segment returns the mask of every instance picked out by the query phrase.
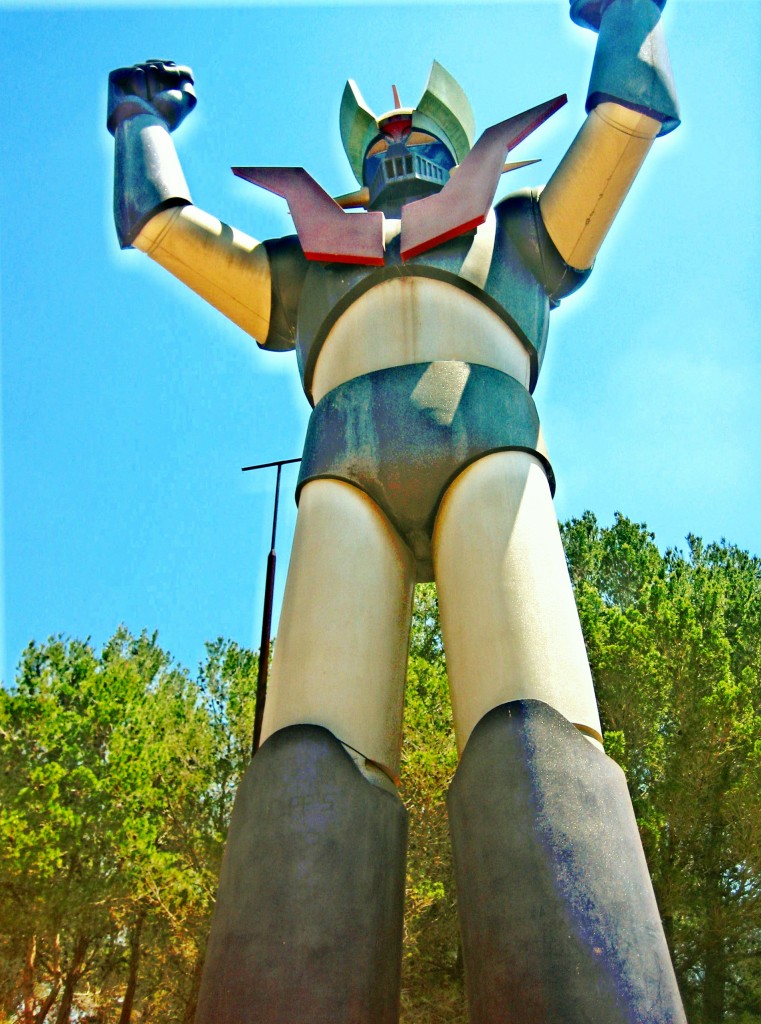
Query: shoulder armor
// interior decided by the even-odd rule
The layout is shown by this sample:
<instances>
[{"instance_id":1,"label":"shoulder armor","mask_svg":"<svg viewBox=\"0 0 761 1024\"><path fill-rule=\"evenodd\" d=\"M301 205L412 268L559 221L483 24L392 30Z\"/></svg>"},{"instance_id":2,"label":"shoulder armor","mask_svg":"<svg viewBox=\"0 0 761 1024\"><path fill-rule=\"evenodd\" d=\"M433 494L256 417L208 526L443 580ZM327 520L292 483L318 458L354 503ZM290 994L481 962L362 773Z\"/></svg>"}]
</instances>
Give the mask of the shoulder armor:
<instances>
[{"instance_id":1,"label":"shoulder armor","mask_svg":"<svg viewBox=\"0 0 761 1024\"><path fill-rule=\"evenodd\" d=\"M587 279L592 269L577 270L565 262L553 242L543 222L538 201L540 189L525 189L516 192L503 199L496 207L499 222L509 236L527 267L544 288L553 307L558 305L560 300L578 289Z\"/></svg>"},{"instance_id":2,"label":"shoulder armor","mask_svg":"<svg viewBox=\"0 0 761 1024\"><path fill-rule=\"evenodd\" d=\"M296 341L297 315L304 280L308 267L308 262L296 235L292 235L277 239L268 240L263 243L266 249L270 264L272 296L270 326L267 337L260 347L272 351L289 351L295 349Z\"/></svg>"}]
</instances>

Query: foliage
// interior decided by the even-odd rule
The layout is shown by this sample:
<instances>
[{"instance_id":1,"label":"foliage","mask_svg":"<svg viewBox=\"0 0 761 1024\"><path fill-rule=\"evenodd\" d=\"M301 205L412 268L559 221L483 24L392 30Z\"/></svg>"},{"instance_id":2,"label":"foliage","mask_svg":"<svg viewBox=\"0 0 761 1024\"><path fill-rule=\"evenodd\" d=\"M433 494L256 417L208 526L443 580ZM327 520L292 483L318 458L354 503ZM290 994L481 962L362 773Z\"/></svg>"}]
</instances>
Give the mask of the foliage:
<instances>
[{"instance_id":1,"label":"foliage","mask_svg":"<svg viewBox=\"0 0 761 1024\"><path fill-rule=\"evenodd\" d=\"M242 731L251 723L251 711L241 711L242 694L250 693L257 657L221 640L208 646L208 657L195 682L160 649L155 635L135 638L121 628L98 655L89 643L58 638L25 650L14 689L0 692L0 798L0 933L3 937L0 1005L6 1016L29 1024L50 1018L62 1024L72 1019L125 1023L132 1020L191 1021L234 785L241 768Z\"/></svg>"},{"instance_id":2,"label":"foliage","mask_svg":"<svg viewBox=\"0 0 761 1024\"><path fill-rule=\"evenodd\" d=\"M412 632L405 707L405 732L402 766L402 795L411 816L408 849L403 988L403 1020L412 1024L463 1020L462 963L457 923L452 859L444 800L457 763L457 755L439 625L435 586L423 583L417 589Z\"/></svg>"},{"instance_id":3,"label":"foliage","mask_svg":"<svg viewBox=\"0 0 761 1024\"><path fill-rule=\"evenodd\" d=\"M692 1024L761 1020L761 603L761 561L726 543L706 545L690 535L687 554L669 550L661 557L648 530L619 515L611 528L601 529L590 512L564 526L564 540L597 689L608 752L619 760L627 777L688 1016Z\"/></svg>"},{"instance_id":4,"label":"foliage","mask_svg":"<svg viewBox=\"0 0 761 1024\"><path fill-rule=\"evenodd\" d=\"M195 677L173 663L152 634L134 637L122 628L99 652L88 642L58 638L26 648L13 689L0 693L0 1021L191 1024L223 843L235 788L249 760L257 655L225 640L211 643ZM627 778L691 1024L750 1024L761 1017L761 562L727 543L705 545L689 536L687 552L660 552L647 529L620 516L606 529L589 512L562 527L567 556L598 694L608 753L621 763ZM405 716L402 793L410 813L402 1009L404 1024L462 1024L466 1019L445 797L457 760L435 588L418 586L412 628Z\"/></svg>"}]
</instances>

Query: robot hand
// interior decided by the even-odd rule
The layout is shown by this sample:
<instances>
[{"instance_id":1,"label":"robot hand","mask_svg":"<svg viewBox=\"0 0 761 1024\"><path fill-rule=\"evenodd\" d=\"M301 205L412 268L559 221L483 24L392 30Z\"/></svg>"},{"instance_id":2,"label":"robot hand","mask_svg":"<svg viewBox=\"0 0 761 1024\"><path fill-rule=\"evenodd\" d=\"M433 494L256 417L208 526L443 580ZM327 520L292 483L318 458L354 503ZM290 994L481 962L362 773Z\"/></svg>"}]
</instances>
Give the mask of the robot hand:
<instances>
[{"instance_id":1,"label":"robot hand","mask_svg":"<svg viewBox=\"0 0 761 1024\"><path fill-rule=\"evenodd\" d=\"M197 103L190 67L178 65L171 61L150 60L144 63L114 70L109 75L108 110L107 128L114 135L119 124L126 119L142 114L158 116L164 121L169 131L173 131Z\"/></svg>"},{"instance_id":2,"label":"robot hand","mask_svg":"<svg viewBox=\"0 0 761 1024\"><path fill-rule=\"evenodd\" d=\"M570 0L570 15L572 20L580 26L589 28L595 31L599 31L602 15L607 7L617 0ZM653 2L662 11L667 0L644 0L646 3ZM642 0L628 0L628 2L640 3Z\"/></svg>"}]
</instances>

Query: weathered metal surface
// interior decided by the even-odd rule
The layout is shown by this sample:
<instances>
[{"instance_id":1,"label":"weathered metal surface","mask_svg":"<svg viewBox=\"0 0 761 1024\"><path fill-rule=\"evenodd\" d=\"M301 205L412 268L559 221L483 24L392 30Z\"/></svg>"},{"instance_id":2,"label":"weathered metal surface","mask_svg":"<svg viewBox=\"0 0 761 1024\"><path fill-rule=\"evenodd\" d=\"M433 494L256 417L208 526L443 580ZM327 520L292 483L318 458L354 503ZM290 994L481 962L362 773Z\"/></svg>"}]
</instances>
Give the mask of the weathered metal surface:
<instances>
[{"instance_id":1,"label":"weathered metal surface","mask_svg":"<svg viewBox=\"0 0 761 1024\"><path fill-rule=\"evenodd\" d=\"M161 210L191 203L190 193L168 132L160 118L146 113L120 121L115 130L114 220L121 248L129 248L147 221Z\"/></svg>"},{"instance_id":2,"label":"weathered metal surface","mask_svg":"<svg viewBox=\"0 0 761 1024\"><path fill-rule=\"evenodd\" d=\"M263 244L267 253L271 279L270 295L271 299L270 328L266 338L260 343L260 347L270 351L290 351L295 349L298 312L305 276L311 265L306 258L297 237L290 235L277 239L266 240Z\"/></svg>"},{"instance_id":3,"label":"weathered metal surface","mask_svg":"<svg viewBox=\"0 0 761 1024\"><path fill-rule=\"evenodd\" d=\"M536 375L541 368L546 344L550 308L585 284L593 269L577 270L564 261L544 226L539 206L538 189L524 189L514 192L495 207L499 227L490 273L485 286L486 294L499 296L526 337L530 338L536 353ZM537 292L537 282L541 287L541 292ZM530 389L536 385L535 376Z\"/></svg>"},{"instance_id":4,"label":"weathered metal surface","mask_svg":"<svg viewBox=\"0 0 761 1024\"><path fill-rule=\"evenodd\" d=\"M398 1019L407 814L397 796L367 780L337 740L325 728L303 725L280 730L263 743L240 785L231 820L195 1024L395 1024Z\"/></svg>"},{"instance_id":5,"label":"weathered metal surface","mask_svg":"<svg viewBox=\"0 0 761 1024\"><path fill-rule=\"evenodd\" d=\"M550 1021L568 1024L682 1024L686 1022L623 773L617 765L585 740L568 720L540 701L519 700L497 707L478 723L465 749L448 797L471 1024L546 1024Z\"/></svg>"},{"instance_id":6,"label":"weathered metal surface","mask_svg":"<svg viewBox=\"0 0 761 1024\"><path fill-rule=\"evenodd\" d=\"M388 516L417 558L419 579L432 579L431 534L438 505L448 485L467 465L490 452L518 448L539 455L552 486L555 482L546 453L542 449L538 416L531 396L515 379L489 367L452 360L395 367L356 377L328 393L315 407L309 425L296 493L310 480L328 476L350 482L370 495Z\"/></svg>"},{"instance_id":7,"label":"weathered metal surface","mask_svg":"<svg viewBox=\"0 0 761 1024\"><path fill-rule=\"evenodd\" d=\"M378 120L366 103L356 83L350 79L346 83L342 97L339 118L341 136L345 152L357 181L362 185L364 156L369 142L379 131Z\"/></svg>"},{"instance_id":8,"label":"weathered metal surface","mask_svg":"<svg viewBox=\"0 0 761 1024\"><path fill-rule=\"evenodd\" d=\"M109 76L107 128L115 137L114 215L120 247L129 248L147 221L162 209L190 203L190 193L169 135L196 105L191 68L169 61L153 60L142 64L116 69Z\"/></svg>"},{"instance_id":9,"label":"weathered metal surface","mask_svg":"<svg viewBox=\"0 0 761 1024\"><path fill-rule=\"evenodd\" d=\"M446 493L436 519L434 534L435 562L442 633L447 662L458 751L462 754L479 722L494 708L519 699L538 699L562 714L566 719L600 729L592 677L552 499L539 460L524 451L506 451L475 461L456 479Z\"/></svg>"},{"instance_id":10,"label":"weathered metal surface","mask_svg":"<svg viewBox=\"0 0 761 1024\"><path fill-rule=\"evenodd\" d=\"M475 132L475 119L469 100L459 84L447 70L438 61L433 61L423 94L418 102L412 118L414 127L423 126L423 121L420 116L429 118L443 129L446 139L451 145L458 163L462 163L472 145Z\"/></svg>"},{"instance_id":11,"label":"weathered metal surface","mask_svg":"<svg viewBox=\"0 0 761 1024\"><path fill-rule=\"evenodd\" d=\"M323 726L356 752L386 769L390 777L398 777L411 610L414 586L412 556L384 514L365 493L345 482L318 478L302 489L279 625L262 734L263 739L283 728L303 723Z\"/></svg>"},{"instance_id":12,"label":"weathered metal surface","mask_svg":"<svg viewBox=\"0 0 761 1024\"><path fill-rule=\"evenodd\" d=\"M427 275L399 275L388 278L357 298L336 322L320 352L311 381L312 396L315 404L334 388L354 377L399 365L450 360L486 365L509 375L528 388L531 374L531 353L521 338L475 293L452 286L450 281ZM488 275L494 237L494 220L490 219L481 232L484 244L472 248L461 274L469 285L480 288Z\"/></svg>"},{"instance_id":13,"label":"weathered metal surface","mask_svg":"<svg viewBox=\"0 0 761 1024\"><path fill-rule=\"evenodd\" d=\"M532 354L531 391L535 385L546 345L550 306L582 285L592 271L579 272L565 264L543 226L535 191L524 190L506 198L495 207L497 224L491 268L483 289L475 287L460 274L474 244L473 234L459 236L405 263L401 261L398 236L387 245L384 268L370 268L338 263L308 263L296 239L292 236L266 243L273 282L271 328L265 347L278 349L295 343L305 391L310 397L313 370L322 345L339 316L366 291L385 280L405 274L441 278L475 295L501 317L519 336Z\"/></svg>"}]
</instances>

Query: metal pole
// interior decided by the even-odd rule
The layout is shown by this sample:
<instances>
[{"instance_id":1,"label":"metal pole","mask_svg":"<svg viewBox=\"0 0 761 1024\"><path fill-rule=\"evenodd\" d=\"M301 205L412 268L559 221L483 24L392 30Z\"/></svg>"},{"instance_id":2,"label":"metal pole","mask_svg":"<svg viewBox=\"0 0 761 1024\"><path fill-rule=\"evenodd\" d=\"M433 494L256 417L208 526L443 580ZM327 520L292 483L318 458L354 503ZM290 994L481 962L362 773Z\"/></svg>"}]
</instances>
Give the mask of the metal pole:
<instances>
[{"instance_id":1,"label":"metal pole","mask_svg":"<svg viewBox=\"0 0 761 1024\"><path fill-rule=\"evenodd\" d=\"M267 561L264 601L257 682L254 727L252 747L252 758L259 747L266 695L268 675L271 634L271 625L276 565L276 532L282 465L300 462L300 459L287 459L259 465L243 467L243 472L277 466L277 473L273 514L271 546Z\"/></svg>"}]
</instances>

